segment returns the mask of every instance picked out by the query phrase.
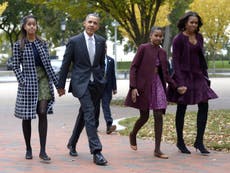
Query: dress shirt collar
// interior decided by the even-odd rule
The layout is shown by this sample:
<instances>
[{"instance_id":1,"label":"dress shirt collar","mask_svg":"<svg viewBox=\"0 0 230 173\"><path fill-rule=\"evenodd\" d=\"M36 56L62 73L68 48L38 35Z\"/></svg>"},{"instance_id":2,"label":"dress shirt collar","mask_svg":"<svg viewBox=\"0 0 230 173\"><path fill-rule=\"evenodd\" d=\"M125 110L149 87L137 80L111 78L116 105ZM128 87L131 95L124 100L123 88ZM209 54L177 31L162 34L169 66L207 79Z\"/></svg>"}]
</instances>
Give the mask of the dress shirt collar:
<instances>
[{"instance_id":1,"label":"dress shirt collar","mask_svg":"<svg viewBox=\"0 0 230 173\"><path fill-rule=\"evenodd\" d=\"M86 40L88 43L88 39L91 37L93 40L94 41L95 41L94 34L91 36L89 36L86 32L85 30L84 32L83 32Z\"/></svg>"}]
</instances>

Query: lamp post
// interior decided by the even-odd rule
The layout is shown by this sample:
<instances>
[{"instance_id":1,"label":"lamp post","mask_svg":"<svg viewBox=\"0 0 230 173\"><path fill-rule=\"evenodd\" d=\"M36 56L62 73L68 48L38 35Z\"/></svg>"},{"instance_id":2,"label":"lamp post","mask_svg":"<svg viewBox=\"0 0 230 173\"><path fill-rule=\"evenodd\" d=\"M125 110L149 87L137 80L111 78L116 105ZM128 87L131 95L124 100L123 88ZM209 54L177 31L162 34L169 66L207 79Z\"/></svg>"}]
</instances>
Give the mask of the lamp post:
<instances>
[{"instance_id":1,"label":"lamp post","mask_svg":"<svg viewBox=\"0 0 230 173\"><path fill-rule=\"evenodd\" d=\"M64 46L65 44L64 34L66 29L66 22L67 21L63 20L62 19L61 24L62 38L62 40L61 45Z\"/></svg>"},{"instance_id":2,"label":"lamp post","mask_svg":"<svg viewBox=\"0 0 230 173\"><path fill-rule=\"evenodd\" d=\"M115 20L111 23L114 28L114 45L113 49L114 53L113 51L115 58L115 72L117 76L117 46L116 48L117 44L117 27L121 25Z\"/></svg>"}]
</instances>

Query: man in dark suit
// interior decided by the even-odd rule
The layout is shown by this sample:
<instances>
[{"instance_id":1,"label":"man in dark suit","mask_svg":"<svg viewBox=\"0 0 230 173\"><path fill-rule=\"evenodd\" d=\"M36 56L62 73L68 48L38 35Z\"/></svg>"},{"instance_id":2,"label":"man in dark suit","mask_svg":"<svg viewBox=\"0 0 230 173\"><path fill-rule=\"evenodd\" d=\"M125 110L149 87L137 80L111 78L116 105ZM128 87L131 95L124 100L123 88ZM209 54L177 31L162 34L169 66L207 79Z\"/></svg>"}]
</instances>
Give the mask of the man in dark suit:
<instances>
[{"instance_id":1,"label":"man in dark suit","mask_svg":"<svg viewBox=\"0 0 230 173\"><path fill-rule=\"evenodd\" d=\"M59 89L62 89L62 96L65 92L65 84L67 76L71 62L72 62L72 69L70 85L69 92L72 92L73 96L78 98L80 102L79 113L72 134L70 138L67 146L69 150L69 154L72 156L77 156L76 145L78 141L80 135L85 125L89 143L90 151L93 156L94 163L98 165L106 165L107 161L101 153L102 147L101 143L97 134L97 130L95 124L95 105L100 99L105 81L104 78L104 71L105 65L104 61L105 55L105 39L95 33L99 28L99 22L100 20L97 14L94 13L87 16L84 22L84 32L77 35L71 38L70 39L66 46L66 49L59 76Z\"/></svg>"},{"instance_id":2,"label":"man in dark suit","mask_svg":"<svg viewBox=\"0 0 230 173\"><path fill-rule=\"evenodd\" d=\"M109 134L116 130L116 125L112 125L113 123L113 119L111 113L110 107L110 103L112 98L112 94L116 94L117 92L116 78L115 71L115 64L113 58L112 58L107 55L105 57L105 79L106 81L104 89L102 96L102 107L104 115L104 120L105 118L107 128L106 129L106 133ZM95 109L96 109L96 126L98 129L99 124L100 106L100 102L98 102ZM106 46L105 53L107 49L107 47Z\"/></svg>"}]
</instances>

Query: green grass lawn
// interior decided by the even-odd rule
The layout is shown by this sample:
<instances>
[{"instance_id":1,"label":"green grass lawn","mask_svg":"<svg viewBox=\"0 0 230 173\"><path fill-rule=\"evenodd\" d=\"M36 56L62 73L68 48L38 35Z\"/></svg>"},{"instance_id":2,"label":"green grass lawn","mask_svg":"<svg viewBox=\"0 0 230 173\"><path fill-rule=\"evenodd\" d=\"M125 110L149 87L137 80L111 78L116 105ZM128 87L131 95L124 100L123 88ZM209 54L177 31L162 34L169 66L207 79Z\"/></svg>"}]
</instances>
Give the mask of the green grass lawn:
<instances>
[{"instance_id":1,"label":"green grass lawn","mask_svg":"<svg viewBox=\"0 0 230 173\"><path fill-rule=\"evenodd\" d=\"M131 62L130 61L126 61L124 62L117 62L117 69L122 71L123 70L129 70L130 68Z\"/></svg>"},{"instance_id":2,"label":"green grass lawn","mask_svg":"<svg viewBox=\"0 0 230 173\"><path fill-rule=\"evenodd\" d=\"M229 152L230 150L230 110L220 110L216 111L209 111L209 114L207 126L205 134L204 144L209 149L220 151L224 151ZM185 141L188 146L193 146L194 141L196 136L196 112L188 112L185 118L184 133L184 137ZM167 143L176 143L175 122L175 115L171 114L166 114L164 117L164 126L162 140ZM154 140L154 127L153 116L150 116L149 121L142 128L139 132L137 137L144 139L150 139ZM128 136L128 135L132 128L137 118L138 117L134 117L123 120L119 123L127 128L120 132L120 134Z\"/></svg>"},{"instance_id":3,"label":"green grass lawn","mask_svg":"<svg viewBox=\"0 0 230 173\"><path fill-rule=\"evenodd\" d=\"M226 60L221 61L219 60L217 61L215 61L215 66L218 70L218 68L223 69L230 69L230 61ZM210 60L208 63L208 65L209 69L213 68L213 61Z\"/></svg>"}]
</instances>

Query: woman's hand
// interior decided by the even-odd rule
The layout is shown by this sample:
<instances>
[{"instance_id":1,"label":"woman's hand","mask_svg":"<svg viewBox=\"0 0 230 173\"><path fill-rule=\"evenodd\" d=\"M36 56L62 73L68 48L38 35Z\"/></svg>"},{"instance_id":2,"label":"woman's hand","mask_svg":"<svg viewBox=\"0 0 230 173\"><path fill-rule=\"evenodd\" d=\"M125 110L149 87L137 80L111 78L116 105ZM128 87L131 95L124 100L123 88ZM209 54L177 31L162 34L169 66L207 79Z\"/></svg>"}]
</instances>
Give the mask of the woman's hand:
<instances>
[{"instance_id":1,"label":"woman's hand","mask_svg":"<svg viewBox=\"0 0 230 173\"><path fill-rule=\"evenodd\" d=\"M135 103L136 101L136 97L139 96L138 90L136 89L132 89L131 94L132 101Z\"/></svg>"},{"instance_id":2,"label":"woman's hand","mask_svg":"<svg viewBox=\"0 0 230 173\"><path fill-rule=\"evenodd\" d=\"M187 89L187 87L185 86L181 86L177 88L177 92L182 95L185 93L186 93Z\"/></svg>"}]
</instances>

